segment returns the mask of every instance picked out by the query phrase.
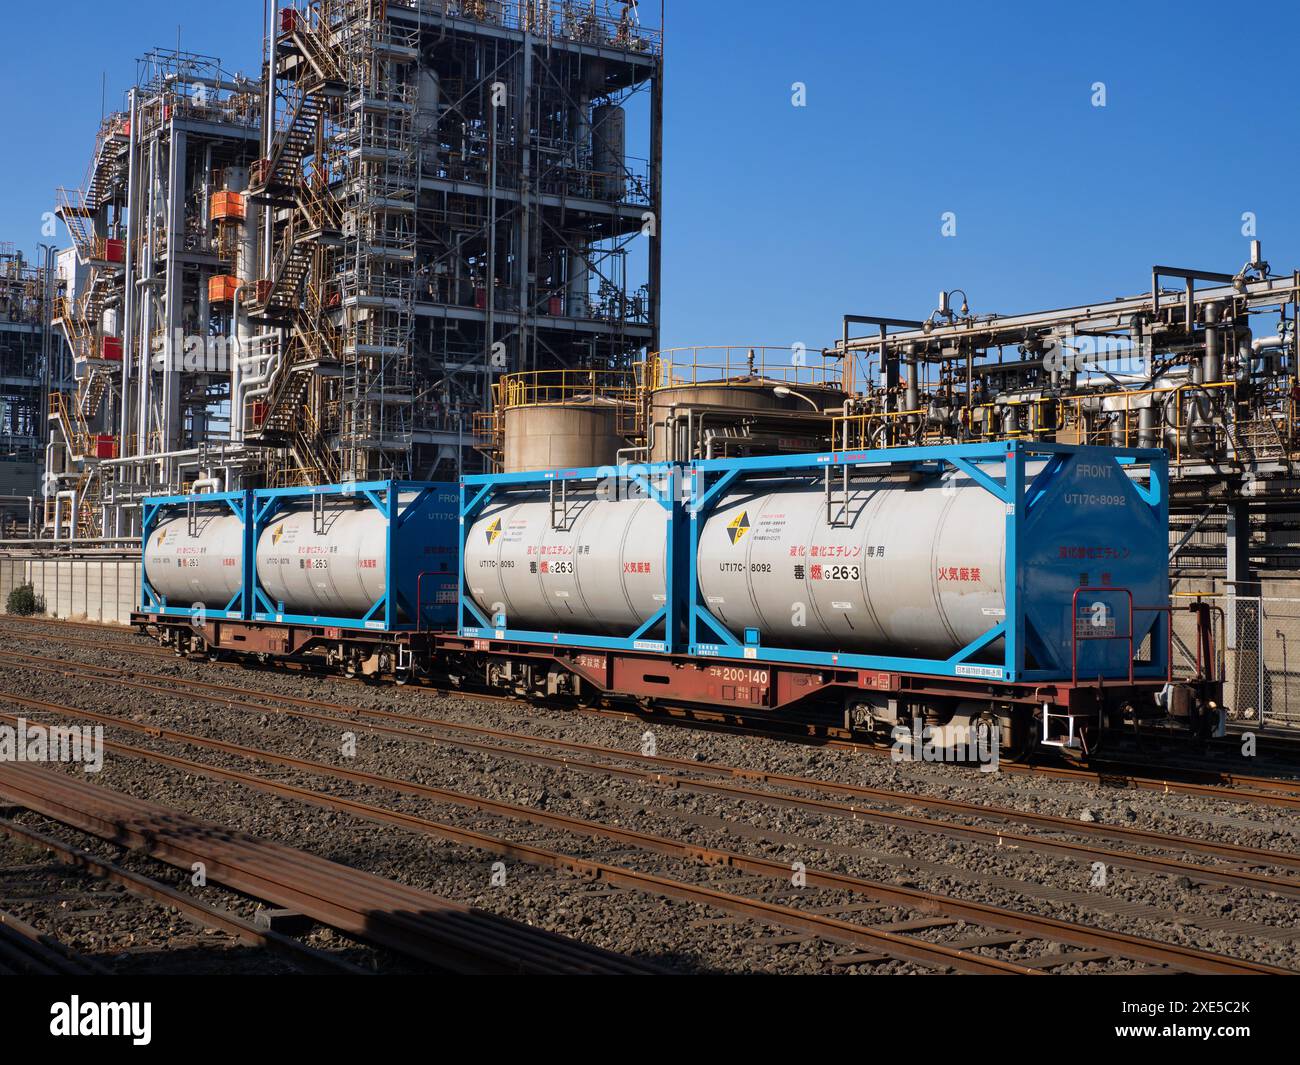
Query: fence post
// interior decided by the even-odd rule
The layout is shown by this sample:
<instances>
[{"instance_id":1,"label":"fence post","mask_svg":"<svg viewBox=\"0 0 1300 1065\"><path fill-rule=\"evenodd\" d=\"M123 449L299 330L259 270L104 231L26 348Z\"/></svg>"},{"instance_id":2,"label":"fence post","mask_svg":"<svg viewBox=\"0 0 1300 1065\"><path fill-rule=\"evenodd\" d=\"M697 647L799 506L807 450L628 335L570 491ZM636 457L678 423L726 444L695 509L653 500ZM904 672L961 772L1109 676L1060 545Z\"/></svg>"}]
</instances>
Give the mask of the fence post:
<instances>
[{"instance_id":1,"label":"fence post","mask_svg":"<svg viewBox=\"0 0 1300 1065\"><path fill-rule=\"evenodd\" d=\"M1256 614L1258 629L1258 650L1257 655L1258 677L1258 711L1259 727L1263 729L1267 727L1267 712L1265 692L1264 643L1265 636L1264 613L1265 605L1262 595L1257 600L1258 606Z\"/></svg>"}]
</instances>

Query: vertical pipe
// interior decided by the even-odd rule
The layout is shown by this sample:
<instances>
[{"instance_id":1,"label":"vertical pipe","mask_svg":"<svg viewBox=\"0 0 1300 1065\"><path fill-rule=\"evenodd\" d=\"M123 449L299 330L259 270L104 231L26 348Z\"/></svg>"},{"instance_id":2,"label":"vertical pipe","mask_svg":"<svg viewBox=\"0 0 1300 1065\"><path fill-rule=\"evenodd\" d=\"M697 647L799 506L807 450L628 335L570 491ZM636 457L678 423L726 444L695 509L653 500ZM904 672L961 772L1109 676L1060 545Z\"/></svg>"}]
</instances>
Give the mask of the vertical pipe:
<instances>
[{"instance_id":1,"label":"vertical pipe","mask_svg":"<svg viewBox=\"0 0 1300 1065\"><path fill-rule=\"evenodd\" d=\"M147 175L141 175L141 227L146 231L142 238L145 248L141 259L144 273L138 329L139 374L136 409L136 455L144 459L149 453L149 430L151 386L153 374L152 327L156 302L152 283L154 272L154 247L156 198L158 190L158 140L156 134L151 136L148 148L149 159ZM143 186L147 179L147 191Z\"/></svg>"},{"instance_id":2,"label":"vertical pipe","mask_svg":"<svg viewBox=\"0 0 1300 1065\"><path fill-rule=\"evenodd\" d=\"M907 374L905 404L905 410L912 411L916 410L920 404L918 353L919 347L917 342L912 341L907 344L906 362Z\"/></svg>"},{"instance_id":3,"label":"vertical pipe","mask_svg":"<svg viewBox=\"0 0 1300 1065\"><path fill-rule=\"evenodd\" d=\"M132 415L132 376L143 372L147 357L146 353L134 343L137 300L135 280L137 251L139 247L142 197L139 190L140 172L138 157L140 144L137 90L132 88L129 94L129 123L127 190L127 220L122 333L124 338L118 435L122 443L121 455L129 455L128 440L131 435ZM121 484L124 475L117 473L114 478Z\"/></svg>"},{"instance_id":4,"label":"vertical pipe","mask_svg":"<svg viewBox=\"0 0 1300 1065\"><path fill-rule=\"evenodd\" d=\"M1220 332L1218 328L1219 308L1217 304L1209 303L1204 310L1204 333L1205 349L1202 361L1202 381L1207 384L1218 382L1222 377L1222 362Z\"/></svg>"},{"instance_id":5,"label":"vertical pipe","mask_svg":"<svg viewBox=\"0 0 1300 1065\"><path fill-rule=\"evenodd\" d=\"M531 109L533 68L532 33L526 28L523 35L523 58L520 109L522 120L516 125L521 142L521 183L520 192L522 207L517 235L516 268L519 272L518 282L518 301L519 319L518 342L520 346L518 363L521 369L536 368L529 362L532 334L536 328L534 320L538 309L534 306L536 297L528 291L531 260L531 222L535 204L532 187L532 156L530 138L532 123Z\"/></svg>"},{"instance_id":6,"label":"vertical pipe","mask_svg":"<svg viewBox=\"0 0 1300 1065\"><path fill-rule=\"evenodd\" d=\"M183 280L180 256L183 249L185 220L185 186L187 166L187 134L176 128L174 119L169 123L170 147L166 194L168 239L165 269L165 335L173 343L163 346L170 356L163 369L162 404L163 452L173 451L181 446L181 427L182 374L180 369L183 350L177 352L174 341L178 334L183 335ZM162 473L164 480L170 482L174 464L168 459Z\"/></svg>"},{"instance_id":7,"label":"vertical pipe","mask_svg":"<svg viewBox=\"0 0 1300 1065\"><path fill-rule=\"evenodd\" d=\"M658 351L660 344L660 316L662 281L662 240L664 220L662 216L664 87L663 82L665 35L664 28L664 4L660 4L660 31L661 53L653 78L651 93L650 133L651 141L650 179L651 185L650 205L653 227L650 243L648 271L651 337L649 343L649 351Z\"/></svg>"},{"instance_id":8,"label":"vertical pipe","mask_svg":"<svg viewBox=\"0 0 1300 1065\"><path fill-rule=\"evenodd\" d=\"M276 42L279 19L279 0L269 0L268 8L269 18L263 45L264 49L265 92L263 117L261 133L261 157L264 161L270 157L275 129ZM273 249L272 245L273 219L273 206L269 203L262 209L262 277L271 278Z\"/></svg>"},{"instance_id":9,"label":"vertical pipe","mask_svg":"<svg viewBox=\"0 0 1300 1065\"><path fill-rule=\"evenodd\" d=\"M487 276L484 280L485 288L485 361L488 371L484 377L484 390L480 398L481 409L490 409L491 402L492 364L492 350L494 345L495 315L496 230L497 214L497 155L498 109L491 95L492 91L489 86L488 106L490 118L489 131L489 171Z\"/></svg>"}]
</instances>

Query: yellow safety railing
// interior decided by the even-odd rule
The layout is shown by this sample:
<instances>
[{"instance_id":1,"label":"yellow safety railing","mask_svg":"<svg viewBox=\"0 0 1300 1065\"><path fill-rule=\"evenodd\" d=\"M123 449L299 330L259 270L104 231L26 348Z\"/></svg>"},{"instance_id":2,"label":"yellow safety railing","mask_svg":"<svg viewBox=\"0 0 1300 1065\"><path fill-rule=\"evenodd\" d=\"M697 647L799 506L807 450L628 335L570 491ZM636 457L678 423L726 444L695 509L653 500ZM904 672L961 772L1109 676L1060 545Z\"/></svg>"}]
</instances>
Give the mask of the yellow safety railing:
<instances>
[{"instance_id":1,"label":"yellow safety railing","mask_svg":"<svg viewBox=\"0 0 1300 1065\"><path fill-rule=\"evenodd\" d=\"M897 445L906 441L918 443L923 442L925 410L921 409L903 411L871 412L835 417L832 422L832 439L834 448L855 450Z\"/></svg>"},{"instance_id":2,"label":"yellow safety railing","mask_svg":"<svg viewBox=\"0 0 1300 1065\"><path fill-rule=\"evenodd\" d=\"M732 346L701 346L667 349L650 354L641 368L643 386L649 391L674 387L704 385L746 379L770 381L789 386L817 386L847 391L849 366L847 360L824 355L820 349L806 349L798 345L781 347L736 345Z\"/></svg>"},{"instance_id":3,"label":"yellow safety railing","mask_svg":"<svg viewBox=\"0 0 1300 1065\"><path fill-rule=\"evenodd\" d=\"M299 202L305 216L312 228L323 230L341 228L343 221L343 211L341 203L335 198L329 186L329 175L320 165L313 164L308 179L300 183L299 190Z\"/></svg>"},{"instance_id":4,"label":"yellow safety railing","mask_svg":"<svg viewBox=\"0 0 1300 1065\"><path fill-rule=\"evenodd\" d=\"M909 443L940 442L946 438L944 430L927 426L925 408L899 411L869 412L836 417L832 422L834 447L845 449L861 449ZM1053 409L1053 400L1038 398L1001 404L989 403L960 409L959 415L968 439L975 441L1015 439L1042 439L1058 431L1057 419L1048 415ZM1018 428L1011 431L1004 430L1004 412L1009 408L1026 413L1017 417Z\"/></svg>"},{"instance_id":5,"label":"yellow safety railing","mask_svg":"<svg viewBox=\"0 0 1300 1065\"><path fill-rule=\"evenodd\" d=\"M337 456L326 446L323 434L310 406L304 403L299 412L301 420L301 436L304 444L308 447L317 465L315 472L317 479L316 483L336 483L340 478L340 471Z\"/></svg>"},{"instance_id":6,"label":"yellow safety railing","mask_svg":"<svg viewBox=\"0 0 1300 1065\"><path fill-rule=\"evenodd\" d=\"M1040 438L1058 432L1059 422L1055 415L1055 403L1053 399L1038 398L1029 400L1013 400L1002 404L990 403L980 405L972 409L972 413L962 415L974 439L980 440ZM1016 412L1018 428L1009 432L1003 428L1004 413L1009 409ZM975 410L984 412L981 418L974 417ZM977 431L974 427L977 422L981 425Z\"/></svg>"},{"instance_id":7,"label":"yellow safety railing","mask_svg":"<svg viewBox=\"0 0 1300 1065\"><path fill-rule=\"evenodd\" d=\"M1057 439L1062 432L1075 430L1077 443L1138 448L1141 438L1140 412L1159 401L1162 423L1156 427L1158 447L1165 447L1164 430L1172 430L1175 439L1169 455L1172 464L1205 460L1201 454L1185 454L1190 405L1184 397L1236 387L1232 380L1202 384L1192 383L1100 393L1091 393L1057 399L1041 398L960 408L960 418L969 440L1016 439ZM867 413L836 417L833 422L835 448L862 449L908 443L924 443L947 438L945 430L929 428L925 409ZM1231 422L1231 431L1239 436L1261 426L1276 434L1280 444L1288 450L1294 437L1297 398L1290 393L1279 416L1282 424L1270 418ZM1008 408L1019 411L1016 430L1005 430L1003 414Z\"/></svg>"},{"instance_id":8,"label":"yellow safety railing","mask_svg":"<svg viewBox=\"0 0 1300 1065\"><path fill-rule=\"evenodd\" d=\"M1130 447L1138 447L1140 439L1140 412L1156 402L1156 397L1166 397L1161 414L1163 425L1156 428L1159 435L1157 446L1164 447L1163 428L1173 428L1176 443L1170 454L1170 462L1175 465L1185 461L1202 460L1202 455L1184 456L1187 405L1183 395L1236 388L1232 380L1202 384L1185 383L1180 385L1118 391L1109 393L1066 397L1061 400L1058 412L1058 428L1077 428L1083 436L1078 443ZM1107 410L1092 413L1084 407L1100 402L1107 404ZM1171 404L1175 417L1174 424L1169 427L1167 420ZM1097 413L1108 415L1105 421L1098 421ZM1234 423L1243 429L1247 423ZM1089 425L1090 413L1095 424ZM1118 415L1120 425L1113 424Z\"/></svg>"},{"instance_id":9,"label":"yellow safety railing","mask_svg":"<svg viewBox=\"0 0 1300 1065\"><path fill-rule=\"evenodd\" d=\"M629 370L583 369L525 371L503 376L495 385L494 410L549 404L570 404L608 400L633 403L638 393L636 374Z\"/></svg>"},{"instance_id":10,"label":"yellow safety railing","mask_svg":"<svg viewBox=\"0 0 1300 1065\"><path fill-rule=\"evenodd\" d=\"M74 457L98 459L120 457L119 442L114 438L106 443L109 453L105 454L92 453L92 444L99 445L101 437L106 438L112 434L92 434L78 406L69 404L64 393L54 391L48 395L48 415L56 421Z\"/></svg>"},{"instance_id":11,"label":"yellow safety railing","mask_svg":"<svg viewBox=\"0 0 1300 1065\"><path fill-rule=\"evenodd\" d=\"M282 466L275 469L268 475L268 487L277 488L312 486L320 483L319 470L313 467Z\"/></svg>"}]
</instances>

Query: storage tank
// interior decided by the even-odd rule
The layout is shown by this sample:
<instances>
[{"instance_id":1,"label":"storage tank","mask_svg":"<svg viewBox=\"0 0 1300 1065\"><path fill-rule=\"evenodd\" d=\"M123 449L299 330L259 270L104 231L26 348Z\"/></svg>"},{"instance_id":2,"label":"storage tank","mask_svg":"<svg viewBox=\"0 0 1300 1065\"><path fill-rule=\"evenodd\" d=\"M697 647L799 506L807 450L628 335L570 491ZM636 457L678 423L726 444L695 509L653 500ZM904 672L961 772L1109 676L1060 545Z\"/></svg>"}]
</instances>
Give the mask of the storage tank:
<instances>
[{"instance_id":1,"label":"storage tank","mask_svg":"<svg viewBox=\"0 0 1300 1065\"><path fill-rule=\"evenodd\" d=\"M650 399L651 443L649 462L681 462L698 457L693 439L702 433L736 425L740 419L752 419L752 432L759 434L778 425L788 427L791 421L815 415L812 403L821 411L841 410L848 396L842 389L826 384L789 384L775 377L756 376L727 378L696 383L671 384L654 389ZM809 424L805 430L784 432L788 446L780 449L788 452L815 451L829 444L829 426L820 429ZM788 387L790 394L780 396L775 389Z\"/></svg>"},{"instance_id":2,"label":"storage tank","mask_svg":"<svg viewBox=\"0 0 1300 1065\"><path fill-rule=\"evenodd\" d=\"M602 500L593 496L553 503L548 493L511 494L487 507L469 530L464 549L464 579L472 599L491 621L503 612L509 628L627 636L665 606L668 551L668 510L651 499Z\"/></svg>"},{"instance_id":3,"label":"storage tank","mask_svg":"<svg viewBox=\"0 0 1300 1065\"><path fill-rule=\"evenodd\" d=\"M876 655L908 660L922 673L954 661L954 674L1014 681L1020 669L1054 677L1127 675L1139 659L1151 676L1163 670L1160 619L1168 599L1165 455L1159 451L1126 452L1132 474L1107 449L1085 448L1043 456L1043 446L1014 441L936 448L928 459L908 458L911 449L855 453L842 462L821 454L694 463L691 475L699 516L681 502L672 529L695 526L694 551L682 550L667 589L668 512L655 501L564 498L559 470L548 491L525 494L508 486L470 525L464 547L465 591L495 628L554 634L634 636L667 602L684 604L693 573L698 595L692 639L699 655L787 662L800 651L829 666L880 668ZM1014 618L1009 580L1019 589Z\"/></svg>"},{"instance_id":4,"label":"storage tank","mask_svg":"<svg viewBox=\"0 0 1300 1065\"><path fill-rule=\"evenodd\" d=\"M507 408L503 411L504 433L502 466L505 472L532 471L566 467L590 467L612 465L617 461L619 450L628 446L627 439L618 432L626 404L607 398L595 397L585 402L574 402Z\"/></svg>"},{"instance_id":5,"label":"storage tank","mask_svg":"<svg viewBox=\"0 0 1300 1065\"><path fill-rule=\"evenodd\" d=\"M845 651L910 653L946 657L995 625L1004 612L1004 504L971 481L935 478L920 487L885 481L849 492L849 525L828 526L823 481L805 477L762 492L742 491L727 495L702 526L697 563L700 593L709 610L736 633L757 627L768 646L819 646ZM664 606L667 511L651 500L568 502L569 519L553 529L551 499L544 493L513 497L485 510L468 535L465 552L466 581L477 606L489 617L503 609L509 628L626 635ZM937 566L950 560L962 579L946 580Z\"/></svg>"},{"instance_id":6,"label":"storage tank","mask_svg":"<svg viewBox=\"0 0 1300 1065\"><path fill-rule=\"evenodd\" d=\"M199 606L209 610L223 610L242 589L244 522L222 504L200 504L192 520L183 509L174 517L165 517L148 533L143 552L143 575L149 587L172 607L192 609Z\"/></svg>"}]
</instances>

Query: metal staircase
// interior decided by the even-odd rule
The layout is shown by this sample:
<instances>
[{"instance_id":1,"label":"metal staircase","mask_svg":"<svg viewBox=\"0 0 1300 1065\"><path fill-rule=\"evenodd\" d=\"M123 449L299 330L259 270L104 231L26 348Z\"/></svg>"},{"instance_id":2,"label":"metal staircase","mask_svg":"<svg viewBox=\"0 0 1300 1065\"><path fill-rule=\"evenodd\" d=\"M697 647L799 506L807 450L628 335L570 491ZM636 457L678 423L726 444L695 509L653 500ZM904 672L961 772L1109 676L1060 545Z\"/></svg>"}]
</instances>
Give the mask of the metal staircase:
<instances>
[{"instance_id":1,"label":"metal staircase","mask_svg":"<svg viewBox=\"0 0 1300 1065\"><path fill-rule=\"evenodd\" d=\"M90 370L88 378L78 397L78 405L82 420L88 424L93 421L99 411L103 399L113 382L113 375L95 366Z\"/></svg>"},{"instance_id":2,"label":"metal staircase","mask_svg":"<svg viewBox=\"0 0 1300 1065\"><path fill-rule=\"evenodd\" d=\"M265 400L265 414L260 423L249 428L246 433L246 438L254 442L265 444L290 442L295 428L295 422L300 416L313 376L309 367L302 365L301 360L287 359L275 377L272 387Z\"/></svg>"},{"instance_id":3,"label":"metal staircase","mask_svg":"<svg viewBox=\"0 0 1300 1065\"><path fill-rule=\"evenodd\" d=\"M301 303L303 282L311 265L314 243L310 234L299 234L292 222L284 229L273 264L271 276L257 282L249 310L252 317L265 320L288 321L293 319Z\"/></svg>"},{"instance_id":4,"label":"metal staircase","mask_svg":"<svg viewBox=\"0 0 1300 1065\"><path fill-rule=\"evenodd\" d=\"M69 464L81 467L77 486L78 522L82 535L93 534L95 469L103 458L117 456L118 443L93 428L120 375L121 360L108 351L103 325L104 312L111 298L120 291L127 252L124 242L110 239L104 231L108 209L121 196L129 146L129 129L125 116L113 115L101 125L89 170L80 189L57 189L57 214L67 228L79 263L89 268L79 293L56 301L52 319L63 333L73 357L77 380L75 395L55 393L49 397L48 419L57 431Z\"/></svg>"},{"instance_id":5,"label":"metal staircase","mask_svg":"<svg viewBox=\"0 0 1300 1065\"><path fill-rule=\"evenodd\" d=\"M250 176L250 194L255 197L294 190L299 183L303 161L315 147L316 132L326 108L326 97L313 93L304 93L300 98L285 127L277 131L269 158L254 162Z\"/></svg>"},{"instance_id":6,"label":"metal staircase","mask_svg":"<svg viewBox=\"0 0 1300 1065\"><path fill-rule=\"evenodd\" d=\"M326 39L320 10L310 6L304 9L287 9L282 12L282 25L285 35L285 43L297 51L309 66L311 73L300 77L300 85L313 90L320 90L343 87L344 75Z\"/></svg>"},{"instance_id":7,"label":"metal staircase","mask_svg":"<svg viewBox=\"0 0 1300 1065\"><path fill-rule=\"evenodd\" d=\"M1287 458L1288 449L1276 422L1270 416L1256 419L1225 422L1225 430L1232 453L1236 461L1244 465L1251 466L1263 461L1273 461Z\"/></svg>"}]
</instances>

